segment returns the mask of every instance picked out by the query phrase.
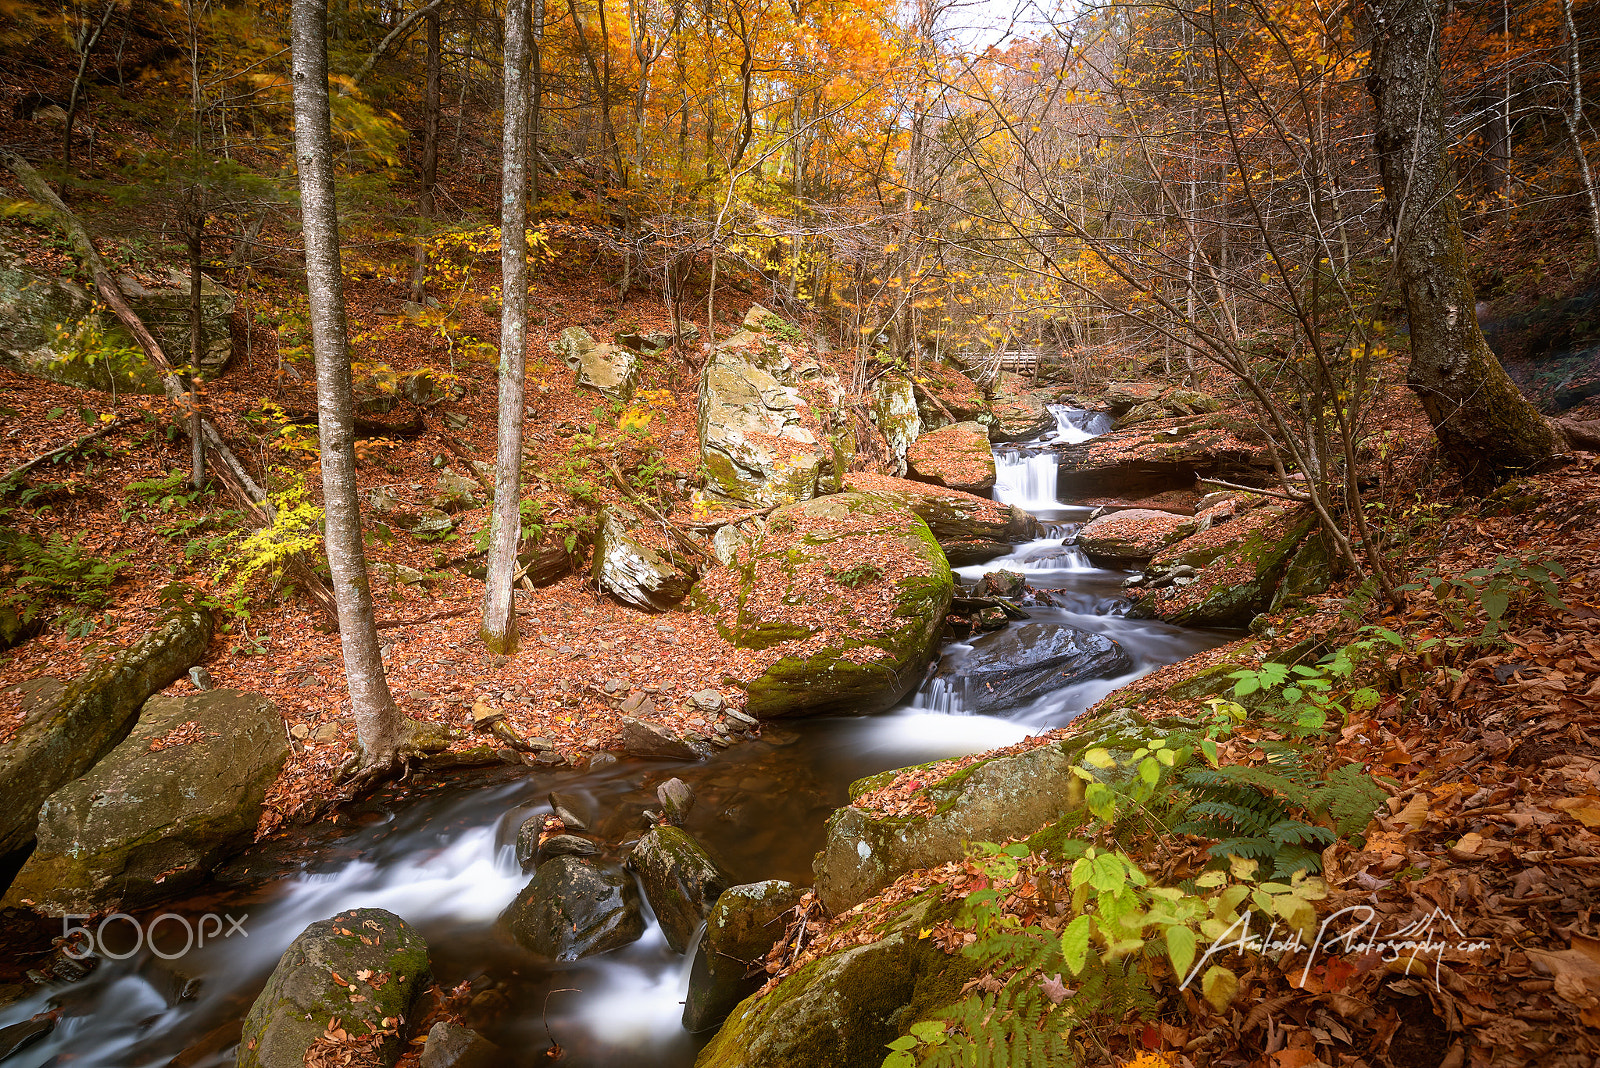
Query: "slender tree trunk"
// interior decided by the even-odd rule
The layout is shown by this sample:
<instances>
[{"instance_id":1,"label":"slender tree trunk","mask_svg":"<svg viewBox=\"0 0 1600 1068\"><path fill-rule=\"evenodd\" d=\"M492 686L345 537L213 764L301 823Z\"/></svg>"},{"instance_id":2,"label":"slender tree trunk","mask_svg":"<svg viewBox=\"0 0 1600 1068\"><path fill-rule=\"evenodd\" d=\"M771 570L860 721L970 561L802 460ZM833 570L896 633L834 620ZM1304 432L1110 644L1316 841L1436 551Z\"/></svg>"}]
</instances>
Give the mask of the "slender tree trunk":
<instances>
[{"instance_id":1,"label":"slender tree trunk","mask_svg":"<svg viewBox=\"0 0 1600 1068\"><path fill-rule=\"evenodd\" d=\"M531 17L532 23L530 54L531 97L528 122L528 170L529 202L537 208L540 197L540 161L539 138L543 92L543 79L542 46L545 16L545 0L533 0Z\"/></svg>"},{"instance_id":2,"label":"slender tree trunk","mask_svg":"<svg viewBox=\"0 0 1600 1068\"><path fill-rule=\"evenodd\" d=\"M1562 8L1565 25L1569 81L1569 107L1563 110L1563 118L1579 168L1581 180L1587 200L1590 216L1591 238L1595 245L1598 265L1600 262L1600 197L1587 156L1582 134L1584 123L1584 105L1579 40L1573 9L1573 0L1562 0Z\"/></svg>"},{"instance_id":3,"label":"slender tree trunk","mask_svg":"<svg viewBox=\"0 0 1600 1068\"><path fill-rule=\"evenodd\" d=\"M202 280L202 246L205 215L198 214L190 220L188 243L191 288L190 311L191 343L191 366L189 374L193 401L190 412L190 431L192 450L190 484L196 490L203 488L205 477L205 456L200 374L205 345Z\"/></svg>"},{"instance_id":4,"label":"slender tree trunk","mask_svg":"<svg viewBox=\"0 0 1600 1068\"><path fill-rule=\"evenodd\" d=\"M302 207L308 291L316 370L320 450L325 512L325 545L334 591L345 667L363 771L388 769L397 762L404 739L403 720L388 687L376 631L374 607L363 548L354 451L354 411L335 196L328 85L326 0L292 0L293 102L296 159Z\"/></svg>"},{"instance_id":5,"label":"slender tree trunk","mask_svg":"<svg viewBox=\"0 0 1600 1068\"><path fill-rule=\"evenodd\" d=\"M435 217L435 187L437 182L438 142L440 111L441 51L440 15L436 7L429 10L426 16L427 51L426 70L424 135L419 211L426 229ZM421 303L425 292L428 238L426 232L418 237L411 286L411 300Z\"/></svg>"},{"instance_id":6,"label":"slender tree trunk","mask_svg":"<svg viewBox=\"0 0 1600 1068\"><path fill-rule=\"evenodd\" d=\"M73 162L73 147L72 136L75 117L82 94L82 88L91 54L116 8L114 0L107 4L97 24L86 26L76 41L80 59L70 92L65 124L63 148L64 161L69 167Z\"/></svg>"},{"instance_id":7,"label":"slender tree trunk","mask_svg":"<svg viewBox=\"0 0 1600 1068\"><path fill-rule=\"evenodd\" d=\"M486 582L482 636L486 646L495 653L514 653L518 643L513 600L513 581L520 539L520 481L527 316L526 245L527 204L526 193L529 104L529 39L531 35L529 0L508 0L505 31L503 170L501 197L502 305L496 481Z\"/></svg>"},{"instance_id":8,"label":"slender tree trunk","mask_svg":"<svg viewBox=\"0 0 1600 1068\"><path fill-rule=\"evenodd\" d=\"M1487 345L1478 326L1443 125L1439 62L1442 10L1437 0L1366 0L1372 39L1371 73L1367 83L1375 101L1375 143L1393 237L1392 253L1410 324L1411 359L1407 383L1418 396L1438 437L1443 455L1470 484L1483 485L1542 464L1562 446L1556 432L1518 390Z\"/></svg>"}]
</instances>

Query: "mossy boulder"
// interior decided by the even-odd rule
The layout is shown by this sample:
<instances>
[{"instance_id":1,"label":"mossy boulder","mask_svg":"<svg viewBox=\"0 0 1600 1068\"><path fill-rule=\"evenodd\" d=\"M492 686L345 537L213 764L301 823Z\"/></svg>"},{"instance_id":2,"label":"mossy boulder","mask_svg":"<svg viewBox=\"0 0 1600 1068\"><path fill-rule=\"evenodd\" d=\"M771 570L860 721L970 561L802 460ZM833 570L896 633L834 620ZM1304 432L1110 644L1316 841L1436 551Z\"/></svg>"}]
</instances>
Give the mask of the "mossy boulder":
<instances>
[{"instance_id":1,"label":"mossy boulder","mask_svg":"<svg viewBox=\"0 0 1600 1068\"><path fill-rule=\"evenodd\" d=\"M1182 564L1198 569L1198 575L1167 587L1142 593L1132 590L1139 613L1179 625L1201 627L1245 627L1256 614L1267 611L1293 554L1318 521L1309 506L1272 505L1254 509L1224 524L1212 527L1169 547L1152 560L1148 572L1171 571Z\"/></svg>"},{"instance_id":2,"label":"mossy boulder","mask_svg":"<svg viewBox=\"0 0 1600 1068\"><path fill-rule=\"evenodd\" d=\"M353 909L310 925L289 945L245 1019L237 1054L237 1068L303 1068L307 1054L335 1019L353 1038L366 1039L372 1044L361 1063L391 1068L402 1053L415 998L431 981L427 942L407 921L384 909Z\"/></svg>"},{"instance_id":3,"label":"mossy boulder","mask_svg":"<svg viewBox=\"0 0 1600 1068\"><path fill-rule=\"evenodd\" d=\"M694 563L671 545L658 529L648 527L636 510L624 504L611 504L602 509L590 575L600 590L633 607L652 612L666 611L682 600L693 584L696 574Z\"/></svg>"},{"instance_id":4,"label":"mossy boulder","mask_svg":"<svg viewBox=\"0 0 1600 1068\"><path fill-rule=\"evenodd\" d=\"M889 448L892 473L898 476L905 474L907 453L921 433L922 426L912 382L908 377L894 373L883 374L873 385L871 393L871 410L875 421Z\"/></svg>"},{"instance_id":5,"label":"mossy boulder","mask_svg":"<svg viewBox=\"0 0 1600 1068\"><path fill-rule=\"evenodd\" d=\"M537 955L559 961L571 961L617 949L640 938L645 929L638 890L632 877L616 864L589 857L563 855L540 863L531 880L501 914L500 921L519 945Z\"/></svg>"},{"instance_id":6,"label":"mossy boulder","mask_svg":"<svg viewBox=\"0 0 1600 1068\"><path fill-rule=\"evenodd\" d=\"M1161 549L1193 533L1196 526L1194 520L1164 511L1148 509L1124 509L1102 516L1084 526L1078 534L1078 545L1093 562L1100 566L1123 567L1142 564L1154 557Z\"/></svg>"},{"instance_id":7,"label":"mossy boulder","mask_svg":"<svg viewBox=\"0 0 1600 1068\"><path fill-rule=\"evenodd\" d=\"M946 955L930 939L919 937L921 931L951 917L955 906L938 904L935 891L929 891L905 904L872 931L872 940L818 959L790 975L763 996L753 996L738 1005L696 1061L696 1068L862 1068L882 1064L886 1044L901 1035L910 1024L959 998L961 986L977 971L974 963L961 955Z\"/></svg>"},{"instance_id":8,"label":"mossy boulder","mask_svg":"<svg viewBox=\"0 0 1600 1068\"><path fill-rule=\"evenodd\" d=\"M882 890L906 872L961 859L971 841L997 841L1026 835L1082 804L1082 781L1072 773L1076 750L1056 741L1016 755L983 759L923 788L938 808L933 815L904 818L879 815L851 805L837 810L828 819L826 844L814 863L817 893L823 904L834 913L842 912Z\"/></svg>"},{"instance_id":9,"label":"mossy boulder","mask_svg":"<svg viewBox=\"0 0 1600 1068\"><path fill-rule=\"evenodd\" d=\"M895 704L915 685L932 656L954 588L946 557L927 525L902 499L878 494L846 492L780 508L771 515L761 536L740 554L734 567L715 571L695 587L694 602L717 614L721 635L738 647L777 652L760 674L747 683L747 713L760 719L839 713L872 713Z\"/></svg>"},{"instance_id":10,"label":"mossy boulder","mask_svg":"<svg viewBox=\"0 0 1600 1068\"><path fill-rule=\"evenodd\" d=\"M989 437L992 442L1009 442L1035 439L1056 427L1056 418L1049 408L1049 397L1032 389L1027 379L1010 372L1001 372L991 402L992 421L989 425Z\"/></svg>"},{"instance_id":11,"label":"mossy boulder","mask_svg":"<svg viewBox=\"0 0 1600 1068\"><path fill-rule=\"evenodd\" d=\"M986 423L992 419L987 400L979 386L962 371L947 361L940 359L928 359L912 376L916 392L921 422L928 428L936 428L955 423L971 421Z\"/></svg>"},{"instance_id":12,"label":"mossy boulder","mask_svg":"<svg viewBox=\"0 0 1600 1068\"><path fill-rule=\"evenodd\" d=\"M212 619L208 611L185 608L170 615L155 631L71 682L52 700L39 703L28 713L14 735L0 749L0 796L7 800L0 814L0 855L15 850L33 838L39 810L48 797L66 783L81 776L126 736L145 700L180 677L203 656L211 636Z\"/></svg>"},{"instance_id":13,"label":"mossy boulder","mask_svg":"<svg viewBox=\"0 0 1600 1068\"><path fill-rule=\"evenodd\" d=\"M628 865L639 874L646 896L661 925L669 946L677 953L684 953L696 928L731 881L698 841L679 827L663 824L653 828L640 839L628 859Z\"/></svg>"},{"instance_id":14,"label":"mossy boulder","mask_svg":"<svg viewBox=\"0 0 1600 1068\"><path fill-rule=\"evenodd\" d=\"M1008 554L1018 544L1044 536L1042 528L1035 517L1019 508L960 491L914 481L867 473L851 472L844 479L845 490L895 497L925 521L953 568L980 563Z\"/></svg>"},{"instance_id":15,"label":"mossy boulder","mask_svg":"<svg viewBox=\"0 0 1600 1068\"><path fill-rule=\"evenodd\" d=\"M1329 547L1325 535L1314 533L1303 540L1289 560L1268 611L1276 613L1327 591L1334 581L1337 561Z\"/></svg>"},{"instance_id":16,"label":"mossy boulder","mask_svg":"<svg viewBox=\"0 0 1600 1068\"><path fill-rule=\"evenodd\" d=\"M906 454L908 478L976 495L987 495L995 485L996 473L993 453L985 426L975 422L966 422L951 425L923 434L911 445Z\"/></svg>"},{"instance_id":17,"label":"mossy boulder","mask_svg":"<svg viewBox=\"0 0 1600 1068\"><path fill-rule=\"evenodd\" d=\"M630 400L637 384L640 368L639 357L623 346L599 342L579 326L564 328L557 340L550 344L551 351L558 353L574 375L574 385L579 388L592 389L607 399L624 403Z\"/></svg>"},{"instance_id":18,"label":"mossy boulder","mask_svg":"<svg viewBox=\"0 0 1600 1068\"><path fill-rule=\"evenodd\" d=\"M226 688L180 697L153 697L146 701L133 732L84 775L53 792L40 810L36 847L6 895L5 904L26 904L47 914L94 913L116 903L127 909L153 901L200 881L227 854L252 842L265 794L289 755L282 720L273 700Z\"/></svg>"},{"instance_id":19,"label":"mossy boulder","mask_svg":"<svg viewBox=\"0 0 1600 1068\"><path fill-rule=\"evenodd\" d=\"M837 454L845 450L844 440L824 418L844 397L836 379L798 342L799 334L756 305L746 319L746 328L717 344L701 373L698 406L699 442L708 477L707 489L713 496L743 505L759 507L809 500L836 470Z\"/></svg>"},{"instance_id":20,"label":"mossy boulder","mask_svg":"<svg viewBox=\"0 0 1600 1068\"><path fill-rule=\"evenodd\" d=\"M754 976L749 974L785 932L784 917L799 904L804 891L781 879L729 887L716 900L706 921L706 931L695 953L683 1015L684 1028L697 1032L716 1025L742 1000L764 985L765 972L756 966Z\"/></svg>"},{"instance_id":21,"label":"mossy boulder","mask_svg":"<svg viewBox=\"0 0 1600 1068\"><path fill-rule=\"evenodd\" d=\"M1168 388L1164 383L1142 380L1109 382L1098 398L1099 404L1114 415L1121 415L1139 405L1157 401Z\"/></svg>"}]
</instances>

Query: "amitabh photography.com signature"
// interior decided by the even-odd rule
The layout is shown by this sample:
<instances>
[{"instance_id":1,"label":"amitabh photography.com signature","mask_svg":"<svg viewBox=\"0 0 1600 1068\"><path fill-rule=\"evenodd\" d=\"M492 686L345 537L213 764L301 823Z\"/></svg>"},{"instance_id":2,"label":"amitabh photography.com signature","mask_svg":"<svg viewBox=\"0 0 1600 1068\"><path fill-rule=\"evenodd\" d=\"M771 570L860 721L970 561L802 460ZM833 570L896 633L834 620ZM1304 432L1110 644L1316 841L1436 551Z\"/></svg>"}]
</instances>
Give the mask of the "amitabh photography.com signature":
<instances>
[{"instance_id":1,"label":"amitabh photography.com signature","mask_svg":"<svg viewBox=\"0 0 1600 1068\"><path fill-rule=\"evenodd\" d=\"M1436 989L1440 981L1438 969L1446 952L1469 953L1490 949L1491 943L1469 937L1451 917L1438 908L1421 918L1398 925L1384 934L1376 908L1359 904L1336 911L1324 919L1309 945L1298 930L1287 928L1274 921L1264 935L1252 931L1253 913L1247 910L1200 956L1180 985L1182 990L1202 974L1213 958L1231 952L1261 954L1309 954L1296 984L1303 986L1320 954L1337 954L1361 957L1376 955L1385 965L1407 959L1406 971L1409 975L1413 964L1425 969L1431 963Z\"/></svg>"}]
</instances>

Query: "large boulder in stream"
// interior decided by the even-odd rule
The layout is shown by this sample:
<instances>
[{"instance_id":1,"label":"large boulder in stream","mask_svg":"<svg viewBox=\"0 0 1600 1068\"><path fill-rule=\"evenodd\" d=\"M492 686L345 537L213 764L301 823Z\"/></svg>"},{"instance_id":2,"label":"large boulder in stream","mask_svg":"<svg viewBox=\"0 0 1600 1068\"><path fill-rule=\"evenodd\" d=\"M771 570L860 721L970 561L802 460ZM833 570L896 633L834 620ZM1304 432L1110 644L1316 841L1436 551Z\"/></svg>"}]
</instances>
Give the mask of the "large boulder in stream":
<instances>
[{"instance_id":1,"label":"large boulder in stream","mask_svg":"<svg viewBox=\"0 0 1600 1068\"><path fill-rule=\"evenodd\" d=\"M925 521L953 568L982 563L1010 553L1016 545L1042 537L1044 531L1035 517L1019 508L960 491L909 480L862 472L852 472L845 476L846 490L891 497L899 501Z\"/></svg>"},{"instance_id":2,"label":"large boulder in stream","mask_svg":"<svg viewBox=\"0 0 1600 1068\"><path fill-rule=\"evenodd\" d=\"M989 426L989 437L992 442L1014 442L1034 439L1057 426L1056 418L1049 408L1050 401L1048 397L1031 389L1027 379L1010 372L1001 372L991 403L993 419Z\"/></svg>"},{"instance_id":3,"label":"large boulder in stream","mask_svg":"<svg viewBox=\"0 0 1600 1068\"><path fill-rule=\"evenodd\" d=\"M638 381L640 365L637 355L622 346L598 342L581 327L567 327L550 346L551 351L561 354L565 363L574 373L574 386L596 390L607 399L626 403L631 397Z\"/></svg>"},{"instance_id":4,"label":"large boulder in stream","mask_svg":"<svg viewBox=\"0 0 1600 1068\"><path fill-rule=\"evenodd\" d=\"M646 525L637 511L625 504L611 504L602 508L590 575L600 590L635 608L652 612L666 611L682 600L692 585L696 574L693 562L664 536L658 526Z\"/></svg>"},{"instance_id":5,"label":"large boulder in stream","mask_svg":"<svg viewBox=\"0 0 1600 1068\"><path fill-rule=\"evenodd\" d=\"M172 614L153 632L58 690L39 694L13 737L0 750L0 796L7 800L0 812L0 855L18 849L34 837L37 815L46 798L66 783L82 775L126 736L145 700L180 677L203 656L211 636L212 618L206 610L185 608Z\"/></svg>"},{"instance_id":6,"label":"large boulder in stream","mask_svg":"<svg viewBox=\"0 0 1600 1068\"><path fill-rule=\"evenodd\" d=\"M309 925L288 947L246 1017L237 1053L237 1068L302 1068L312 1047L327 1045L329 1057L346 1053L358 1055L359 1063L390 1068L400 1057L414 1000L430 981L429 949L423 937L403 919L384 909L354 909ZM324 1037L335 1019L347 1038L336 1045Z\"/></svg>"},{"instance_id":7,"label":"large boulder in stream","mask_svg":"<svg viewBox=\"0 0 1600 1068\"><path fill-rule=\"evenodd\" d=\"M1244 627L1256 615L1268 609L1293 554L1317 523L1315 513L1307 506L1276 504L1254 508L1224 523L1214 525L1171 546L1153 558L1146 572L1147 576L1171 574L1184 567L1196 571L1155 588L1130 589L1137 614L1185 626L1204 627Z\"/></svg>"},{"instance_id":8,"label":"large boulder in stream","mask_svg":"<svg viewBox=\"0 0 1600 1068\"><path fill-rule=\"evenodd\" d=\"M1115 511L1090 522L1079 531L1077 543L1089 559L1099 566L1125 567L1144 564L1166 546L1192 534L1196 528L1196 521L1166 511L1134 508Z\"/></svg>"},{"instance_id":9,"label":"large boulder in stream","mask_svg":"<svg viewBox=\"0 0 1600 1068\"><path fill-rule=\"evenodd\" d=\"M922 435L911 445L906 454L908 476L912 479L976 495L989 493L995 484L996 471L993 453L985 427L975 421L950 425Z\"/></svg>"},{"instance_id":10,"label":"large boulder in stream","mask_svg":"<svg viewBox=\"0 0 1600 1068\"><path fill-rule=\"evenodd\" d=\"M717 344L701 373L698 407L699 442L708 477L707 490L716 497L752 508L805 501L836 484L836 472L844 468L845 431L826 424L844 397L837 380L799 342L799 333L757 305L746 315L745 328Z\"/></svg>"},{"instance_id":11,"label":"large boulder in stream","mask_svg":"<svg viewBox=\"0 0 1600 1068\"><path fill-rule=\"evenodd\" d=\"M1198 477L1216 477L1234 481L1257 482L1274 477L1263 435L1236 409L1203 415L1156 421L1125 430L1116 430L1085 441L1058 447L1058 496L1063 500L1108 496L1129 497L1192 488Z\"/></svg>"},{"instance_id":12,"label":"large boulder in stream","mask_svg":"<svg viewBox=\"0 0 1600 1068\"><path fill-rule=\"evenodd\" d=\"M1126 674L1134 669L1133 661L1118 643L1104 635L1053 623L1016 623L973 640L967 653L942 665L934 677L959 690L962 710L977 714L992 714L1017 707L1074 683Z\"/></svg>"},{"instance_id":13,"label":"large boulder in stream","mask_svg":"<svg viewBox=\"0 0 1600 1068\"><path fill-rule=\"evenodd\" d=\"M914 687L933 654L953 592L953 580L945 555L925 522L903 501L890 496L848 491L775 510L760 536L740 552L733 567L716 569L695 587L693 600L704 611L715 615L722 637L737 646L761 652L756 675L744 683L748 696L745 712L759 719L839 713L868 714L892 706Z\"/></svg>"},{"instance_id":14,"label":"large boulder in stream","mask_svg":"<svg viewBox=\"0 0 1600 1068\"><path fill-rule=\"evenodd\" d=\"M801 1068L812 1065L851 1068L881 1065L887 1045L927 1013L958 1000L962 986L976 971L975 963L962 955L947 955L921 933L956 914L956 905L938 903L938 890L928 891L893 910L888 918L862 932L864 943L820 958L784 978L772 991L742 1001L696 1060L696 1068Z\"/></svg>"},{"instance_id":15,"label":"large boulder in stream","mask_svg":"<svg viewBox=\"0 0 1600 1068\"><path fill-rule=\"evenodd\" d=\"M500 917L517 944L537 955L559 961L571 961L617 949L640 938L645 929L638 890L632 877L618 865L594 858L564 855L545 861Z\"/></svg>"},{"instance_id":16,"label":"large boulder in stream","mask_svg":"<svg viewBox=\"0 0 1600 1068\"><path fill-rule=\"evenodd\" d=\"M181 697L152 697L145 703L135 730L87 773L54 792L40 810L36 847L6 894L5 904L26 904L47 914L92 913L118 903L129 909L166 896L203 878L222 857L252 842L265 794L289 755L281 716L271 699L235 690L219 689Z\"/></svg>"},{"instance_id":17,"label":"large boulder in stream","mask_svg":"<svg viewBox=\"0 0 1600 1068\"><path fill-rule=\"evenodd\" d=\"M628 865L639 875L647 898L660 923L669 946L677 953L685 952L693 933L731 881L695 838L680 828L663 824L653 828L642 837L629 856Z\"/></svg>"},{"instance_id":18,"label":"large boulder in stream","mask_svg":"<svg viewBox=\"0 0 1600 1068\"><path fill-rule=\"evenodd\" d=\"M734 886L721 893L706 920L706 930L694 957L683 1015L683 1027L696 1033L720 1023L739 1002L762 987L767 973L758 965L786 930L784 919L800 902L804 890L782 880L771 880Z\"/></svg>"}]
</instances>

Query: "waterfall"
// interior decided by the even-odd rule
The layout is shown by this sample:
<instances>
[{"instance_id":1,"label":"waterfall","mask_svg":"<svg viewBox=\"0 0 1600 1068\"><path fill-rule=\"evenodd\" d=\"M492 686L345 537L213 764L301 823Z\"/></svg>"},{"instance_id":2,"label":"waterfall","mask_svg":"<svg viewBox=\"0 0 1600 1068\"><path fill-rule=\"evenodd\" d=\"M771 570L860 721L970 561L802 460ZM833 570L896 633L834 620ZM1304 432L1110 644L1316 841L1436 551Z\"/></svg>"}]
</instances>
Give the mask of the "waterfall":
<instances>
[{"instance_id":1,"label":"waterfall","mask_svg":"<svg viewBox=\"0 0 1600 1068\"><path fill-rule=\"evenodd\" d=\"M996 481L993 491L993 500L1029 511L1053 510L1061 507L1057 498L1058 456L1051 445L1087 441L1111 430L1112 420L1106 413L1088 411L1063 405L1053 405L1049 407L1056 420L1056 429L1031 442L1002 445L995 448Z\"/></svg>"}]
</instances>

